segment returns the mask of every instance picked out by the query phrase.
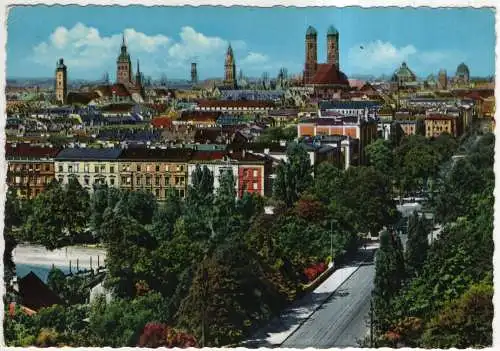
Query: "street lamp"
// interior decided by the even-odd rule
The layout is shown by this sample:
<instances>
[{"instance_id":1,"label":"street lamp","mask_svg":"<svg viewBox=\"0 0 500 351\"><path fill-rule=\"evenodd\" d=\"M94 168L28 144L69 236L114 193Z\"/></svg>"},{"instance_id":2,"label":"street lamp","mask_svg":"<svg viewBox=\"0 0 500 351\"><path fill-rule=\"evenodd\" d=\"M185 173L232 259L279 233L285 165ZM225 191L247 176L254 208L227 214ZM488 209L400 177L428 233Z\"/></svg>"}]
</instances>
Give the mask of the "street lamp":
<instances>
[{"instance_id":1,"label":"street lamp","mask_svg":"<svg viewBox=\"0 0 500 351\"><path fill-rule=\"evenodd\" d=\"M330 266L334 265L333 264L333 225L334 221L333 218L330 222L330 259L331 257Z\"/></svg>"}]
</instances>

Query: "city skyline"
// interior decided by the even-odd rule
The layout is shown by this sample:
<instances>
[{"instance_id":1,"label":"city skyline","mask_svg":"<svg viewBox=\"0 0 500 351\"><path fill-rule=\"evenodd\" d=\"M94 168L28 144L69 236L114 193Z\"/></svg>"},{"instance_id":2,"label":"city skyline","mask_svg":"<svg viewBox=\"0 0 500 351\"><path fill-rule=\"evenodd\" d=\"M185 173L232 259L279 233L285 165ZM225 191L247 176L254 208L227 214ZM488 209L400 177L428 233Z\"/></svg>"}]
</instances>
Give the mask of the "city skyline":
<instances>
[{"instance_id":1,"label":"city skyline","mask_svg":"<svg viewBox=\"0 0 500 351\"><path fill-rule=\"evenodd\" d=\"M326 60L326 30L332 24L340 33L340 54L341 70L348 75L391 75L404 60L418 76L436 75L439 69L445 68L450 76L454 75L456 67L463 61L467 64L473 76L490 76L494 74L494 49L495 45L494 12L490 9L421 9L302 8L221 8L205 6L198 8L174 7L150 8L135 6L125 8L94 6L86 7L70 6L62 7L33 6L11 8L8 19L7 64L7 77L25 78L51 77L59 57L68 64L69 79L99 79L106 71L114 81L116 60L119 53L122 35L125 34L130 54L134 62L139 59L145 75L157 78L164 74L170 79L189 79L191 62L197 62L200 79L222 77L224 72L224 58L229 42L234 50L237 72L241 70L248 76L258 77L265 71L273 78L283 66L292 74L301 73L304 63L304 37L307 26L312 25L318 30L318 60ZM36 20L40 16L44 18L43 24ZM255 17L261 26L255 26Z\"/></svg>"}]
</instances>

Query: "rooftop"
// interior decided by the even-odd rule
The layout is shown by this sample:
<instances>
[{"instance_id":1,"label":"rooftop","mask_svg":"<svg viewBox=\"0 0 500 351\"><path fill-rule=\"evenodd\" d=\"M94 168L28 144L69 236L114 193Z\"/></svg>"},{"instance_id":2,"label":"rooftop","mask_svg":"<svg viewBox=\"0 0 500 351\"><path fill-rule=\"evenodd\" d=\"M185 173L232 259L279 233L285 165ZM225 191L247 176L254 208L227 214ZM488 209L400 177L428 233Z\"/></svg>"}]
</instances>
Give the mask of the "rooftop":
<instances>
[{"instance_id":1,"label":"rooftop","mask_svg":"<svg viewBox=\"0 0 500 351\"><path fill-rule=\"evenodd\" d=\"M336 85L349 86L349 82L346 75L342 72L338 70L338 67L334 64L317 64L317 70L315 74L310 83L310 84L315 85Z\"/></svg>"},{"instance_id":2,"label":"rooftop","mask_svg":"<svg viewBox=\"0 0 500 351\"><path fill-rule=\"evenodd\" d=\"M31 159L54 158L58 154L59 150L58 148L35 146L25 143L16 144L12 143L6 143L6 159L27 158Z\"/></svg>"},{"instance_id":3,"label":"rooftop","mask_svg":"<svg viewBox=\"0 0 500 351\"><path fill-rule=\"evenodd\" d=\"M56 161L73 160L116 160L120 155L123 149L117 148L67 148L60 151L56 158L55 157Z\"/></svg>"},{"instance_id":4,"label":"rooftop","mask_svg":"<svg viewBox=\"0 0 500 351\"><path fill-rule=\"evenodd\" d=\"M122 151L118 159L125 160L147 160L170 161L182 161L187 162L190 158L193 151L192 149L174 148L161 149L143 148L127 148Z\"/></svg>"}]
</instances>

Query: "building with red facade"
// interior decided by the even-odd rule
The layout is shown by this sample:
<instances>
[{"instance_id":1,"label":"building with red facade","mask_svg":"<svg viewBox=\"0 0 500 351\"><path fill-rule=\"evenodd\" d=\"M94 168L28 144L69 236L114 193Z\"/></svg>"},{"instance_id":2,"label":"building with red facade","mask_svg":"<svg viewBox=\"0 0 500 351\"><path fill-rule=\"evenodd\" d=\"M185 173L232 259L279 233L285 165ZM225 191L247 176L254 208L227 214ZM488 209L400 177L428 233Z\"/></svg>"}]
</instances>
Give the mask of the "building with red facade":
<instances>
[{"instance_id":1,"label":"building with red facade","mask_svg":"<svg viewBox=\"0 0 500 351\"><path fill-rule=\"evenodd\" d=\"M29 144L16 144L6 143L6 158L8 166L7 175L7 183L9 188L16 192L19 197L29 199L33 198L43 191L55 178L55 174L54 159L58 153L59 149L51 147L33 146Z\"/></svg>"}]
</instances>

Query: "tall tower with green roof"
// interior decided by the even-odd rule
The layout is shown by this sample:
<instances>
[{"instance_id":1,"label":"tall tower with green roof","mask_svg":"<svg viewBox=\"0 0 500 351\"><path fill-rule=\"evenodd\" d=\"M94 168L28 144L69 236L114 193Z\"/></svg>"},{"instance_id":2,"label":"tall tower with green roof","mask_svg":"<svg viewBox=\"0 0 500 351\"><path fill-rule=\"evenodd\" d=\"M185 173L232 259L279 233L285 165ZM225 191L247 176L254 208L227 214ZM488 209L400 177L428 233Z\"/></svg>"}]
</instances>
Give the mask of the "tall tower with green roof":
<instances>
[{"instance_id":1,"label":"tall tower with green roof","mask_svg":"<svg viewBox=\"0 0 500 351\"><path fill-rule=\"evenodd\" d=\"M311 26L309 26L306 32L305 40L306 52L304 72L304 83L306 84L310 82L314 76L316 72L317 68L317 32L315 28Z\"/></svg>"},{"instance_id":2,"label":"tall tower with green roof","mask_svg":"<svg viewBox=\"0 0 500 351\"><path fill-rule=\"evenodd\" d=\"M329 26L327 33L327 63L336 65L337 69L341 70L340 69L339 56L339 33L334 26Z\"/></svg>"}]
</instances>

